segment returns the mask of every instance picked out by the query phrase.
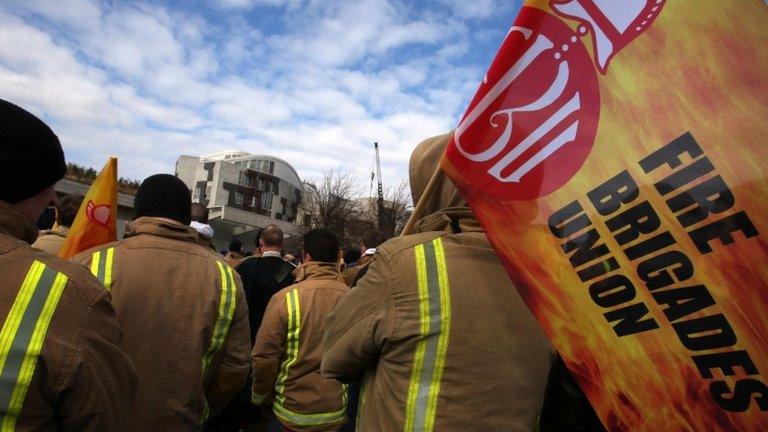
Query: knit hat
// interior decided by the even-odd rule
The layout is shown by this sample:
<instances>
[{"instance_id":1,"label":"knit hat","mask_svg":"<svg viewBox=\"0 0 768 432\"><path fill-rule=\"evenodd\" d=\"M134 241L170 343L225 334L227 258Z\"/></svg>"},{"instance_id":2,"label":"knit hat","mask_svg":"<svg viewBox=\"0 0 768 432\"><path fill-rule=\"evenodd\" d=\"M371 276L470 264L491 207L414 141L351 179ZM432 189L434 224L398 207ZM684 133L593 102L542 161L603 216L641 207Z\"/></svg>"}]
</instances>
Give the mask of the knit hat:
<instances>
[{"instance_id":1,"label":"knit hat","mask_svg":"<svg viewBox=\"0 0 768 432\"><path fill-rule=\"evenodd\" d=\"M214 235L214 230L210 225L201 223L196 221L191 221L190 226L197 231L199 236L205 239L211 239Z\"/></svg>"},{"instance_id":2,"label":"knit hat","mask_svg":"<svg viewBox=\"0 0 768 432\"><path fill-rule=\"evenodd\" d=\"M0 99L0 200L13 204L34 196L62 179L67 171L63 151L58 138L44 122L25 110L11 103Z\"/></svg>"},{"instance_id":3,"label":"knit hat","mask_svg":"<svg viewBox=\"0 0 768 432\"><path fill-rule=\"evenodd\" d=\"M185 184L175 176L167 174L156 174L145 179L139 187L136 194L134 205L134 218L146 216L169 218L180 222L185 225L189 225L191 220L191 193Z\"/></svg>"},{"instance_id":4,"label":"knit hat","mask_svg":"<svg viewBox=\"0 0 768 432\"><path fill-rule=\"evenodd\" d=\"M228 251L237 252L243 253L242 252L242 244L239 240L235 239L233 239L229 244Z\"/></svg>"}]
</instances>

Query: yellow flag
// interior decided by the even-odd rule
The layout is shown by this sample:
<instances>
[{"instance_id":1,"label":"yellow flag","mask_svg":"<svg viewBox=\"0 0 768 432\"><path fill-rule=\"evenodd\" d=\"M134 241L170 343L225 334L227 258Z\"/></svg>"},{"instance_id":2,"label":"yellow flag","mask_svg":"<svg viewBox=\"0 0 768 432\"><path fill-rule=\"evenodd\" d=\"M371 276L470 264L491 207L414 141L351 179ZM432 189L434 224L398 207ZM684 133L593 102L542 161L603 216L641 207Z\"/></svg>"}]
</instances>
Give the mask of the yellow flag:
<instances>
[{"instance_id":1,"label":"yellow flag","mask_svg":"<svg viewBox=\"0 0 768 432\"><path fill-rule=\"evenodd\" d=\"M116 240L117 192L117 158L111 157L91 186L85 197L63 246L59 253L61 258L69 258L84 250Z\"/></svg>"}]
</instances>

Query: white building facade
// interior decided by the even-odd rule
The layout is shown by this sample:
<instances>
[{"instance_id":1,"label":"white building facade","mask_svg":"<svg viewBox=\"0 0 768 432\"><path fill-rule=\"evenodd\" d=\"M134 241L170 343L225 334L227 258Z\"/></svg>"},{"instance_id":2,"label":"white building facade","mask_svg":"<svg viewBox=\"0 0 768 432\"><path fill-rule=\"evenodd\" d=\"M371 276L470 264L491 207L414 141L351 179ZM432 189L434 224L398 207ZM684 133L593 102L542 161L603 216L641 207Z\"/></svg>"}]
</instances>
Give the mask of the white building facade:
<instances>
[{"instance_id":1,"label":"white building facade","mask_svg":"<svg viewBox=\"0 0 768 432\"><path fill-rule=\"evenodd\" d=\"M228 151L200 157L182 155L176 162L176 175L191 189L192 201L206 205L210 212L209 222L216 232L214 243L218 249L226 246L231 238L237 238L249 249L253 249L256 235L259 229L271 224L279 225L288 236L298 234L298 228L295 224L302 195L302 183L296 171L288 162L275 157L264 155L254 155L241 151Z\"/></svg>"}]
</instances>

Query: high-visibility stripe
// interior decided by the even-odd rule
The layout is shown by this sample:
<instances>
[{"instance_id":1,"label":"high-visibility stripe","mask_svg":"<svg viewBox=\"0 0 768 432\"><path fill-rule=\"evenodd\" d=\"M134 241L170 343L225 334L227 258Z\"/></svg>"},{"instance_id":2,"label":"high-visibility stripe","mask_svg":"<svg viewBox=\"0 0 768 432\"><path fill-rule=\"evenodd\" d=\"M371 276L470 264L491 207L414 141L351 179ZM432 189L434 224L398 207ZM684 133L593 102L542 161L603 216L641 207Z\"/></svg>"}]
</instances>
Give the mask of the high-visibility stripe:
<instances>
[{"instance_id":1,"label":"high-visibility stripe","mask_svg":"<svg viewBox=\"0 0 768 432\"><path fill-rule=\"evenodd\" d=\"M346 420L347 394L347 385L342 385L342 406L339 410L323 413L298 413L287 409L284 405L286 399L285 394L285 384L291 368L298 359L301 322L301 312L298 289L294 289L286 294L286 303L288 318L286 337L286 356L280 367L280 371L275 383L275 401L272 408L275 415L282 420L292 424L304 426L312 426L338 423Z\"/></svg>"},{"instance_id":2,"label":"high-visibility stripe","mask_svg":"<svg viewBox=\"0 0 768 432\"><path fill-rule=\"evenodd\" d=\"M115 248L111 247L106 250L106 256L104 270L104 280L102 281L105 287L110 292L113 280L113 269L114 253L114 249Z\"/></svg>"},{"instance_id":3,"label":"high-visibility stripe","mask_svg":"<svg viewBox=\"0 0 768 432\"><path fill-rule=\"evenodd\" d=\"M286 294L286 303L288 315L286 346L286 359L281 363L280 372L276 381L275 389L276 397L275 405L282 405L285 400L284 390L286 381L291 367L296 361L298 357L301 320L298 289L294 289Z\"/></svg>"},{"instance_id":4,"label":"high-visibility stripe","mask_svg":"<svg viewBox=\"0 0 768 432\"><path fill-rule=\"evenodd\" d=\"M233 271L231 267L217 260L221 283L221 289L216 321L213 328L211 339L211 343L203 358L202 367L203 378L207 375L211 363L214 357L222 347L226 339L233 317L236 304L236 285ZM209 407L206 402L204 407L203 422L207 419L209 412Z\"/></svg>"},{"instance_id":5,"label":"high-visibility stripe","mask_svg":"<svg viewBox=\"0 0 768 432\"><path fill-rule=\"evenodd\" d=\"M338 423L346 420L346 405L335 411L325 413L307 414L297 413L289 410L279 403L275 403L273 406L273 411L276 416L281 419L292 424L303 426L314 426Z\"/></svg>"},{"instance_id":6,"label":"high-visibility stripe","mask_svg":"<svg viewBox=\"0 0 768 432\"><path fill-rule=\"evenodd\" d=\"M52 318L68 280L67 276L48 267L39 261L35 261L30 268L17 295L0 332L0 431L13 431L33 377L36 365Z\"/></svg>"},{"instance_id":7,"label":"high-visibility stripe","mask_svg":"<svg viewBox=\"0 0 768 432\"><path fill-rule=\"evenodd\" d=\"M110 292L113 281L114 246L102 251L96 251L92 256L90 269L92 274L97 278L108 291Z\"/></svg>"},{"instance_id":8,"label":"high-visibility stripe","mask_svg":"<svg viewBox=\"0 0 768 432\"><path fill-rule=\"evenodd\" d=\"M450 333L451 311L450 290L444 252L441 239L437 238L429 242L416 246L415 253L420 320L420 337L416 347L406 403L406 412L405 431L429 432L434 429L438 401Z\"/></svg>"}]
</instances>

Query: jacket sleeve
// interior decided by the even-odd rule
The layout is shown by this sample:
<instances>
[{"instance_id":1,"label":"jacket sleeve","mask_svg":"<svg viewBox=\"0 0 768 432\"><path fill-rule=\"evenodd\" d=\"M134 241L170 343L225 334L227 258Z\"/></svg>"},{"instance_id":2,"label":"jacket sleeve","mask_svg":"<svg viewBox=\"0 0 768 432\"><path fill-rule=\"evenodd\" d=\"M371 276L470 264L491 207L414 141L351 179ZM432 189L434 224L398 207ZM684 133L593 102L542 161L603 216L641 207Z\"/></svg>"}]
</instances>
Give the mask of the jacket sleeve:
<instances>
[{"instance_id":1,"label":"jacket sleeve","mask_svg":"<svg viewBox=\"0 0 768 432\"><path fill-rule=\"evenodd\" d=\"M281 357L284 348L287 335L287 325L285 315L287 310L284 304L284 296L276 294L270 299L261 325L258 331L252 354L252 388L251 401L257 405L264 405L269 403L277 376Z\"/></svg>"},{"instance_id":2,"label":"jacket sleeve","mask_svg":"<svg viewBox=\"0 0 768 432\"><path fill-rule=\"evenodd\" d=\"M137 387L136 373L132 363L119 347L122 340L122 330L116 320L114 311L109 299L108 293L99 288L102 292L87 314L84 326L79 332L77 352L78 361L75 362L72 372L63 389L58 414L63 430L92 431L121 431L129 429L129 418Z\"/></svg>"},{"instance_id":3,"label":"jacket sleeve","mask_svg":"<svg viewBox=\"0 0 768 432\"><path fill-rule=\"evenodd\" d=\"M228 333L213 377L206 391L206 397L212 414L219 413L238 392L242 390L247 380L249 371L250 327L248 319L248 310L240 278L236 276L237 293L235 309Z\"/></svg>"},{"instance_id":4,"label":"jacket sleeve","mask_svg":"<svg viewBox=\"0 0 768 432\"><path fill-rule=\"evenodd\" d=\"M394 309L389 282L393 270L384 256L378 255L376 259L370 264L365 275L326 318L321 371L324 376L346 382L354 381L362 370L375 363L385 347L385 343L392 338L394 327Z\"/></svg>"}]
</instances>

